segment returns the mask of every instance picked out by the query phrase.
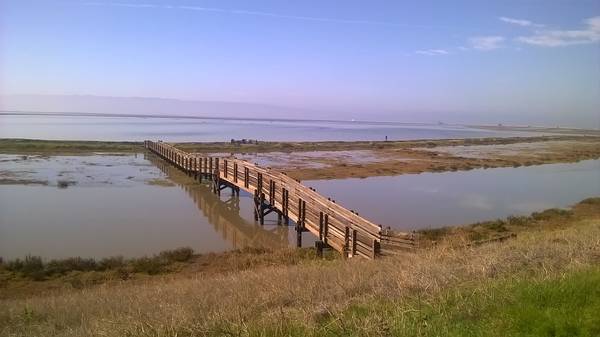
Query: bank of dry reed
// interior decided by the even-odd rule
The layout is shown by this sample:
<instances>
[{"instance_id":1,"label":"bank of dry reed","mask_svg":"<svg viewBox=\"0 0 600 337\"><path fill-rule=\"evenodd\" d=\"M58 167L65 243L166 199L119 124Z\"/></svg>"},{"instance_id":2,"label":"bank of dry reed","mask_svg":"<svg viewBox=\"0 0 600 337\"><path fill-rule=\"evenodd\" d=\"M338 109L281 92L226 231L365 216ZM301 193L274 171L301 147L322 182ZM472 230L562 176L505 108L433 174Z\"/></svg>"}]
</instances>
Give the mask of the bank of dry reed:
<instances>
[{"instance_id":1,"label":"bank of dry reed","mask_svg":"<svg viewBox=\"0 0 600 337\"><path fill-rule=\"evenodd\" d=\"M189 336L300 335L304 334L323 335L346 331L350 334L376 336L388 334L390 327L378 313L379 306L368 306L356 314L348 315L347 310L353 306L384 301L409 312L416 310L415 303L431 304L440 293L456 287L468 287L487 296L491 288L483 286L492 280L513 280L554 278L574 270L598 265L600 261L600 223L586 218L567 228L524 233L509 241L468 248L442 245L419 252L372 261L356 259L323 261L317 260L290 266L274 266L217 274L192 274L185 277L170 275L133 283L127 282L24 299L4 300L0 306L0 335L7 336Z\"/></svg>"}]
</instances>

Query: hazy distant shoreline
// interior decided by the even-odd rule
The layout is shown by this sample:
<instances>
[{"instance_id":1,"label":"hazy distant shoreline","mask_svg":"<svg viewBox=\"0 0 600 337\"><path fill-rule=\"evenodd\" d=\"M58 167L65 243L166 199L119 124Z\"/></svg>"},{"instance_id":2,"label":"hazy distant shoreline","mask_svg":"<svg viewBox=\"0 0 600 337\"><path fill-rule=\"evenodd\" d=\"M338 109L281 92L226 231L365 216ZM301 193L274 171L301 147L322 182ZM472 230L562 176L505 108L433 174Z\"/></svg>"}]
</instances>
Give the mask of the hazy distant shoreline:
<instances>
[{"instance_id":1,"label":"hazy distant shoreline","mask_svg":"<svg viewBox=\"0 0 600 337\"><path fill-rule=\"evenodd\" d=\"M341 123L357 123L387 125L399 125L450 126L466 127L475 129L479 128L488 130L501 131L550 132L568 133L568 131L594 133L600 134L600 129L590 129L571 127L564 127L537 125L507 125L456 123L450 123L438 122L439 123L417 122L384 121L366 120L319 119L279 118L265 118L214 116L173 115L155 114L137 114L115 113L64 112L54 111L50 112L42 111L0 110L0 116L46 116L69 117L87 117L110 118L132 118L175 119L214 120L260 121L273 122L318 122Z\"/></svg>"},{"instance_id":2,"label":"hazy distant shoreline","mask_svg":"<svg viewBox=\"0 0 600 337\"><path fill-rule=\"evenodd\" d=\"M124 118L163 118L167 119L171 118L182 119L201 119L214 120L269 121L298 122L327 122L350 123L388 124L409 125L436 125L459 126L466 126L465 124L451 123L437 123L415 122L383 121L346 119L348 120L336 119L311 119L289 118L263 118L241 117L230 117L179 115L151 114L137 114L115 113L99 113L77 112L51 112L29 111L22 111L0 110L0 116L4 115L9 116L50 116L73 117L91 117Z\"/></svg>"}]
</instances>

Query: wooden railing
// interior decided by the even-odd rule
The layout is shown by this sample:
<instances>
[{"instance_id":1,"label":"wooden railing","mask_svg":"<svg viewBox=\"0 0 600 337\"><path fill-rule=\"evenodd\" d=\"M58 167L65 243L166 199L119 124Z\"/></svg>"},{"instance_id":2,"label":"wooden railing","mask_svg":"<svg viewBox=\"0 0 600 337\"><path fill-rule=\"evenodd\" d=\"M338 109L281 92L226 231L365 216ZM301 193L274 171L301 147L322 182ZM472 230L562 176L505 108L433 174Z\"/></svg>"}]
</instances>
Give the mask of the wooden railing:
<instances>
[{"instance_id":1,"label":"wooden railing","mask_svg":"<svg viewBox=\"0 0 600 337\"><path fill-rule=\"evenodd\" d=\"M318 193L313 189L279 171L258 166L252 163L231 157L222 157L200 156L188 153L164 142L145 141L145 147L188 173L212 178L215 192L219 192L223 186L229 186L237 190L242 189L254 195L255 207L255 218L262 223L264 216L271 211L277 212L280 220L295 222L298 233L308 231L318 237L320 242L333 248L348 257L359 256L373 259L380 254L382 240L386 243L392 241L408 248L415 242L411 234L394 232L393 238L378 225L373 223Z\"/></svg>"}]
</instances>

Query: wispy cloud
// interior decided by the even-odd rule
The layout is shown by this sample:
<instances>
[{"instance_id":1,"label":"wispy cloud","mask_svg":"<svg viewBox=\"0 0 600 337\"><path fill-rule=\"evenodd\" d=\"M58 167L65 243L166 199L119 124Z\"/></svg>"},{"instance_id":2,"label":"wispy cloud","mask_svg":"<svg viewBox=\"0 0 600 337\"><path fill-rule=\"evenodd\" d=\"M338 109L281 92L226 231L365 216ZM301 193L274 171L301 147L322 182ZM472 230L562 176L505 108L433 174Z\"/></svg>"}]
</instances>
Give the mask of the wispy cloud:
<instances>
[{"instance_id":1,"label":"wispy cloud","mask_svg":"<svg viewBox=\"0 0 600 337\"><path fill-rule=\"evenodd\" d=\"M584 29L574 30L537 30L531 35L518 37L517 41L528 44L545 47L558 47L563 46L594 43L600 41L600 16L593 17L583 20L584 25Z\"/></svg>"},{"instance_id":2,"label":"wispy cloud","mask_svg":"<svg viewBox=\"0 0 600 337\"><path fill-rule=\"evenodd\" d=\"M468 40L471 47L474 49L482 51L488 51L496 49L501 48L505 38L501 36L476 36L478 37L473 37Z\"/></svg>"},{"instance_id":3,"label":"wispy cloud","mask_svg":"<svg viewBox=\"0 0 600 337\"><path fill-rule=\"evenodd\" d=\"M507 17L499 17L499 20L503 21L503 22L515 25L526 27L542 27L545 25L535 23L531 21L522 19L518 19Z\"/></svg>"},{"instance_id":4,"label":"wispy cloud","mask_svg":"<svg viewBox=\"0 0 600 337\"><path fill-rule=\"evenodd\" d=\"M207 7L183 5L164 5L154 4L132 3L93 2L89 2L82 4L86 6L123 7L146 9L158 9L181 10L208 12L213 12L236 15L258 16L285 19L323 22L343 24L353 24L374 25L398 27L403 27L432 28L438 26L407 24L394 22L351 19L342 19L323 17L289 15L267 12L245 10L227 9Z\"/></svg>"},{"instance_id":5,"label":"wispy cloud","mask_svg":"<svg viewBox=\"0 0 600 337\"><path fill-rule=\"evenodd\" d=\"M415 51L416 54L432 56L446 55L451 53L450 52L444 49L430 49L426 50L419 50Z\"/></svg>"}]
</instances>

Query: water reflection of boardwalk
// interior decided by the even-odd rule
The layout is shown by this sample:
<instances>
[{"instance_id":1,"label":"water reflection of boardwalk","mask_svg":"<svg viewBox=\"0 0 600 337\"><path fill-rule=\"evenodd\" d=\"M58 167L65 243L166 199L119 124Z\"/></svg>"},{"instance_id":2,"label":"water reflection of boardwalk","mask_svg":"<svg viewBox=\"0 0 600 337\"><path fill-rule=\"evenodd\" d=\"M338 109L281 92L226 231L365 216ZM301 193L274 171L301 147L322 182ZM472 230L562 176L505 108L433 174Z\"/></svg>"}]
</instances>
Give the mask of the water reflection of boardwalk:
<instances>
[{"instance_id":1,"label":"water reflection of boardwalk","mask_svg":"<svg viewBox=\"0 0 600 337\"><path fill-rule=\"evenodd\" d=\"M209 186L196 183L190 184L189 178L176 169L171 165L160 159L154 156L147 156L146 158L168 176L170 180L185 191L190 197L201 212L221 235L226 241L230 242L235 249L239 249L247 247L258 248L281 248L289 246L289 227L285 226L272 226L272 229L244 219L239 215L240 205L240 196L234 195L224 201L217 195L212 192Z\"/></svg>"},{"instance_id":2,"label":"water reflection of boardwalk","mask_svg":"<svg viewBox=\"0 0 600 337\"><path fill-rule=\"evenodd\" d=\"M358 215L355 211L347 209L318 193L312 188L308 187L280 172L231 157L203 157L180 150L173 146L162 142L144 141L145 147L189 175L201 181L205 176L211 179L214 191L218 196L223 189L230 188L234 194L239 195L240 189L253 194L255 220L263 224L266 215L270 213L277 214L279 224L295 222L297 245L301 247L302 232L310 232L318 238L317 247L330 246L348 257L355 256L374 258L381 253L381 245L411 248L415 245L412 234L386 231L379 226Z\"/></svg>"}]
</instances>

